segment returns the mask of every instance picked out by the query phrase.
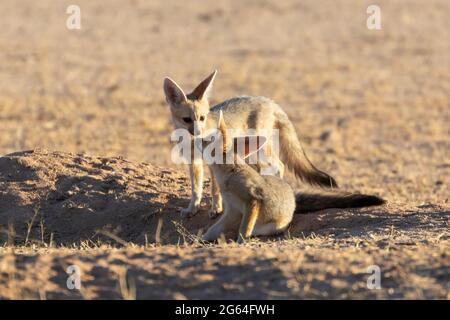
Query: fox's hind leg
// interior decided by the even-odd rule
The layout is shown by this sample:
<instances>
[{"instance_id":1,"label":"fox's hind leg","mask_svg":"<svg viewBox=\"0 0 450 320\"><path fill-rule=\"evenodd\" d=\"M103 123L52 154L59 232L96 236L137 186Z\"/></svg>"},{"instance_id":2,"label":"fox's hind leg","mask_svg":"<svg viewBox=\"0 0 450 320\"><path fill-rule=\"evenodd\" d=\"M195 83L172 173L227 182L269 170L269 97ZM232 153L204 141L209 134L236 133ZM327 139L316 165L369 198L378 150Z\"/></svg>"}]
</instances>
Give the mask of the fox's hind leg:
<instances>
[{"instance_id":1,"label":"fox's hind leg","mask_svg":"<svg viewBox=\"0 0 450 320\"><path fill-rule=\"evenodd\" d=\"M282 179L284 176L285 170L285 166L281 160L275 157L273 157L270 161L270 162L264 164L260 164L259 169L258 169L261 175L271 175L276 176Z\"/></svg>"},{"instance_id":2,"label":"fox's hind leg","mask_svg":"<svg viewBox=\"0 0 450 320\"><path fill-rule=\"evenodd\" d=\"M282 179L284 176L285 170L285 166L283 162L277 157L273 156L275 157L272 158L278 170L278 176Z\"/></svg>"},{"instance_id":3,"label":"fox's hind leg","mask_svg":"<svg viewBox=\"0 0 450 320\"><path fill-rule=\"evenodd\" d=\"M262 161L261 166L260 173L263 174L267 174L279 176L280 178L284 178L285 167L284 163L280 159L278 154L274 154L272 144L269 141L265 147L265 152L264 154L266 158L267 156L267 161Z\"/></svg>"},{"instance_id":4,"label":"fox's hind leg","mask_svg":"<svg viewBox=\"0 0 450 320\"><path fill-rule=\"evenodd\" d=\"M260 204L257 200L253 200L248 206L245 211L243 215L239 230L239 234L237 239L237 243L241 243L245 240L243 239L249 238L252 234L259 214L260 208Z\"/></svg>"}]
</instances>

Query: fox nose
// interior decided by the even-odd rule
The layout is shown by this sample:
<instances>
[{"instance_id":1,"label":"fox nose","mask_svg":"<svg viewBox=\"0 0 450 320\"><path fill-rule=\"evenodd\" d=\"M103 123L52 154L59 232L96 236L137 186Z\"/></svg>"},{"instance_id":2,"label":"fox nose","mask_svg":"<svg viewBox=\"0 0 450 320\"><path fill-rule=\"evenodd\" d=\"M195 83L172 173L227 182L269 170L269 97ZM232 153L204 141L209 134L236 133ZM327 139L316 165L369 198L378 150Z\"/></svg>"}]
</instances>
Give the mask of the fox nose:
<instances>
[{"instance_id":1,"label":"fox nose","mask_svg":"<svg viewBox=\"0 0 450 320\"><path fill-rule=\"evenodd\" d=\"M197 121L194 122L193 133L190 134L193 134L195 136L201 136L202 132L202 130L200 129L202 129Z\"/></svg>"},{"instance_id":2,"label":"fox nose","mask_svg":"<svg viewBox=\"0 0 450 320\"><path fill-rule=\"evenodd\" d=\"M194 138L194 145L197 149L197 150L201 152L203 148L202 142L203 142L202 138Z\"/></svg>"}]
</instances>

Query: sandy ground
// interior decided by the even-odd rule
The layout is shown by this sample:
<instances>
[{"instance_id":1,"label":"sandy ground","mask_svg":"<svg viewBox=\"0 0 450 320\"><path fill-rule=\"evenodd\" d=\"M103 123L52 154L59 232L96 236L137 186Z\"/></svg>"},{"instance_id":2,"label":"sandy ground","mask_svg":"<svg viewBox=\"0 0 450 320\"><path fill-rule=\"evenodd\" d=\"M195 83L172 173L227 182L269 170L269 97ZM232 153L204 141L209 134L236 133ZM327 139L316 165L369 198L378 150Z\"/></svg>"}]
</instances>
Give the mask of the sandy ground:
<instances>
[{"instance_id":1,"label":"sandy ground","mask_svg":"<svg viewBox=\"0 0 450 320\"><path fill-rule=\"evenodd\" d=\"M200 236L212 222L208 217L206 205L197 216L187 220L181 219L178 211L188 203L189 184L185 173L144 163L134 164L122 158L109 158L36 150L13 154L0 159L0 225L4 226L0 238L5 245L0 250L0 291L3 298L170 298L364 298L449 298L450 268L450 209L438 205L404 206L389 204L383 207L347 210L331 209L304 215L297 214L286 234L274 238L256 239L241 246L223 240L217 245L202 243ZM81 269L82 290L67 290L67 268L72 264ZM367 289L368 267L378 265L382 276L382 289Z\"/></svg>"},{"instance_id":2,"label":"sandy ground","mask_svg":"<svg viewBox=\"0 0 450 320\"><path fill-rule=\"evenodd\" d=\"M370 31L365 26L369 1L229 1L225 2L193 1L187 6L178 1L77 1L82 13L82 30L68 30L65 25L69 1L0 1L0 11L5 13L0 21L0 155L0 208L0 298L450 298L450 234L450 138L450 3L445 0L378 1L382 14L382 30ZM212 245L199 243L198 237L212 221L207 218L208 202L205 198L202 213L190 220L181 220L177 212L188 203L190 192L185 168L171 163L169 137L172 129L162 90L162 78L168 74L188 90L215 68L219 70L212 97L213 103L241 94L269 96L281 105L291 117L312 162L335 177L343 189L377 194L390 201L384 207L356 210L331 210L296 216L288 233L279 238L253 240L243 246L227 243ZM67 290L65 268L74 263L82 269L82 291ZM366 285L368 266L379 265L382 273L382 290L369 290ZM288 175L287 179L297 189L305 187Z\"/></svg>"}]
</instances>

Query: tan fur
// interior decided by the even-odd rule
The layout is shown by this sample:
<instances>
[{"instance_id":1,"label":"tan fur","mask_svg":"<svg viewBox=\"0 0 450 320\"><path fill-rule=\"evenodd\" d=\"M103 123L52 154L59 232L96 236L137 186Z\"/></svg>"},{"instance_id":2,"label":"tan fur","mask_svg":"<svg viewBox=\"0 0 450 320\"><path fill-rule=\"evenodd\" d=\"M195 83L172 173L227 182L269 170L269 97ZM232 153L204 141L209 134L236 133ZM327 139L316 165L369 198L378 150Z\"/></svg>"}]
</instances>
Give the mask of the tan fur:
<instances>
[{"instance_id":1,"label":"tan fur","mask_svg":"<svg viewBox=\"0 0 450 320\"><path fill-rule=\"evenodd\" d=\"M260 209L260 205L259 201L255 200L254 200L252 201L251 201L247 209L244 214L239 231L239 238L238 242L240 242L244 240L242 239L248 238L252 235L259 213Z\"/></svg>"},{"instance_id":2,"label":"tan fur","mask_svg":"<svg viewBox=\"0 0 450 320\"><path fill-rule=\"evenodd\" d=\"M206 242L216 240L221 234L230 231L237 233L237 242L240 243L250 236L259 235L273 235L284 231L291 221L295 207L295 197L292 188L279 177L271 176L261 176L258 172L245 162L243 158L235 152L235 148L222 149L224 158L229 153L233 153L235 163L219 164L211 164L210 166L222 192L225 212L216 223L208 229L203 238ZM235 144L241 139L248 144L248 137L225 137L227 146ZM244 158L262 148L264 142L257 144L256 149L252 151L252 146L246 144ZM221 124L219 128L224 131L226 126ZM205 142L203 144L218 143L214 142ZM258 141L266 141L261 137Z\"/></svg>"},{"instance_id":3,"label":"tan fur","mask_svg":"<svg viewBox=\"0 0 450 320\"><path fill-rule=\"evenodd\" d=\"M200 135L212 128L217 128L219 110L223 112L224 120L231 129L245 131L253 128L257 133L266 136L271 136L274 129L280 130L280 159L273 155L270 163L278 168L279 176L283 176L285 165L295 173L297 177L312 185L327 187L336 187L337 183L333 178L324 172L317 169L308 159L301 145L294 128L285 112L272 100L262 97L238 97L232 98L210 108L208 98L216 74L216 70L198 85L191 93L186 95L180 87L170 78L164 79L164 89L167 101L170 106L173 121L175 128L184 128L194 135ZM197 212L200 202L203 174L199 168L191 178L195 180L192 184L193 188L191 201L188 208L182 211L183 216L193 215ZM214 195L210 216L218 215L222 206L215 203L220 198ZM270 139L266 147L269 151L272 147ZM185 119L191 119L190 123L186 123ZM261 162L259 166L265 166Z\"/></svg>"}]
</instances>

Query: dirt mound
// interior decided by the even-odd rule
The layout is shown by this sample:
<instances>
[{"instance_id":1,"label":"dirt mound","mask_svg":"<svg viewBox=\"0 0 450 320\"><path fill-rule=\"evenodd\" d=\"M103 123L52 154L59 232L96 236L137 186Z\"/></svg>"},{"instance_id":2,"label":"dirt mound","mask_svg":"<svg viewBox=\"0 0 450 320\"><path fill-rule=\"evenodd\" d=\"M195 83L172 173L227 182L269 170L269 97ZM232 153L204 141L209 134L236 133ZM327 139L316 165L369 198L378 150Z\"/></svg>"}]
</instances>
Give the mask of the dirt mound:
<instances>
[{"instance_id":1,"label":"dirt mound","mask_svg":"<svg viewBox=\"0 0 450 320\"><path fill-rule=\"evenodd\" d=\"M13 237L16 243L22 243L26 240L31 241L40 241L67 244L77 243L87 240L92 241L111 233L124 241L144 243L146 236L155 235L155 228L160 217L164 217L165 222L178 219L178 211L188 202L188 182L185 174L172 170L168 170L149 164L134 164L120 157L110 158L95 157L83 154L72 154L42 150L36 150L16 153L0 158L0 225L7 227L2 234L2 240Z\"/></svg>"}]
</instances>

